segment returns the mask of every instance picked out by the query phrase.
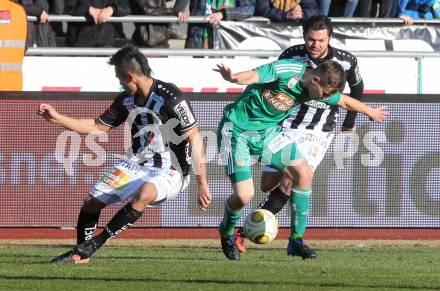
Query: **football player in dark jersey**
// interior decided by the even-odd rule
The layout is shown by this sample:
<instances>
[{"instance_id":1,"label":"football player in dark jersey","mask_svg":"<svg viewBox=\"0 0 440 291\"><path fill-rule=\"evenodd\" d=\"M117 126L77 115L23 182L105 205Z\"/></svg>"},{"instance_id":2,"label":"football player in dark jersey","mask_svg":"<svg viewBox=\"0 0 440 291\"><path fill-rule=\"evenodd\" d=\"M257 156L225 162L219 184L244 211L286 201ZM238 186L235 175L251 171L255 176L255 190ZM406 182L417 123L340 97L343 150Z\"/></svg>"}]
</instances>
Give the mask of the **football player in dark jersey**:
<instances>
[{"instance_id":1,"label":"football player in dark jersey","mask_svg":"<svg viewBox=\"0 0 440 291\"><path fill-rule=\"evenodd\" d=\"M77 245L70 251L53 259L52 263L88 263L92 254L107 241L135 223L148 205L157 205L175 197L188 186L192 159L195 170L199 192L198 202L202 210L206 210L212 200L207 181L203 145L200 136L197 123L189 103L175 85L152 78L148 60L136 47L128 46L115 53L111 58L109 63L115 66L116 75L125 91L116 97L108 109L96 119L79 119L60 114L50 104L41 104L38 113L47 120L73 131L85 134L105 132L126 122L131 126L132 145L125 158L107 171L95 185L84 202L79 215L77 225ZM102 209L108 205L122 202L130 198L129 202L116 213L99 235L93 236Z\"/></svg>"},{"instance_id":2,"label":"football player in dark jersey","mask_svg":"<svg viewBox=\"0 0 440 291\"><path fill-rule=\"evenodd\" d=\"M346 51L332 47L329 43L333 32L333 26L330 19L325 16L312 16L303 22L303 30L304 44L289 47L280 55L278 59L293 59L307 63L310 67L315 68L327 60L332 60L337 62L342 66L346 73L347 82L350 88L350 96L358 100L362 100L364 85L360 74L356 57ZM283 123L284 131L287 136L296 141L298 147L312 169L314 171L322 160L333 138L336 121L340 111L337 106L328 105L322 102L313 100L302 104L300 108L289 116ZM270 192L265 201L261 203L260 207L268 210L275 214L279 212L290 199L290 193L283 193L277 186L283 173L269 166L264 166L262 170L261 183L261 191ZM306 227L310 209L310 197L306 199L293 199L298 214L296 223L299 231L289 245L291 249L289 255L299 256L305 259L316 257L316 251L308 247L302 238ZM342 126L342 131L356 131L355 120L357 113L348 111ZM245 253L244 238L243 232L239 230L236 234L236 243L239 250Z\"/></svg>"}]
</instances>

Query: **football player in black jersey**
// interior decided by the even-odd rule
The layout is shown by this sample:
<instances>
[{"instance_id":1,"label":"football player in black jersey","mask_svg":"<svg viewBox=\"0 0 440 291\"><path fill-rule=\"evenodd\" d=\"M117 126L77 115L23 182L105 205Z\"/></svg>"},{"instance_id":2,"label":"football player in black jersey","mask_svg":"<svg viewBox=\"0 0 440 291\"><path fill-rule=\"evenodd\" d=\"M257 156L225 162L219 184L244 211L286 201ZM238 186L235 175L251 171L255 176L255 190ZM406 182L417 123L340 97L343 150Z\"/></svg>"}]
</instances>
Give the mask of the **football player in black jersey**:
<instances>
[{"instance_id":1,"label":"football player in black jersey","mask_svg":"<svg viewBox=\"0 0 440 291\"><path fill-rule=\"evenodd\" d=\"M339 63L346 72L347 82L350 88L350 96L358 100L362 100L364 85L360 74L356 57L346 51L332 47L329 43L333 32L333 26L330 19L325 16L312 16L303 22L303 30L304 44L289 47L280 55L278 59L293 59L305 62L311 67L315 68L326 60L333 60ZM334 136L333 132L339 112L338 107L328 105L318 101L311 101L303 104L283 122L284 132L294 140L309 164L313 172L321 162ZM261 183L261 191L270 192L265 201L261 203L260 207L268 210L275 214L279 212L291 198L289 193L282 192L278 186L282 173L269 166L264 166L262 170ZM304 259L316 257L316 251L308 247L302 238L306 227L310 209L310 197L306 199L292 197L298 214L295 222L298 226L297 238L289 242L289 255L302 257ZM357 113L348 111L342 126L342 131L356 131L355 120ZM244 239L243 233L240 229L236 234L236 245L240 251L245 252Z\"/></svg>"},{"instance_id":2,"label":"football player in black jersey","mask_svg":"<svg viewBox=\"0 0 440 291\"><path fill-rule=\"evenodd\" d=\"M148 205L157 205L175 197L188 186L192 158L199 191L198 202L202 210L206 210L212 200L207 182L204 152L196 120L189 103L175 85L152 78L148 60L136 47L128 46L115 53L111 58L109 63L115 66L116 75L125 91L118 96L107 110L96 119L77 119L58 113L50 104L41 104L38 113L47 120L68 129L84 134L105 132L126 122L131 126L132 146L125 159L115 165L97 182L84 202L79 215L77 225L77 245L70 251L53 259L52 263L88 263L92 254L107 241L135 223ZM116 213L99 235L93 236L102 209L108 205L125 201L130 198L129 202Z\"/></svg>"}]
</instances>

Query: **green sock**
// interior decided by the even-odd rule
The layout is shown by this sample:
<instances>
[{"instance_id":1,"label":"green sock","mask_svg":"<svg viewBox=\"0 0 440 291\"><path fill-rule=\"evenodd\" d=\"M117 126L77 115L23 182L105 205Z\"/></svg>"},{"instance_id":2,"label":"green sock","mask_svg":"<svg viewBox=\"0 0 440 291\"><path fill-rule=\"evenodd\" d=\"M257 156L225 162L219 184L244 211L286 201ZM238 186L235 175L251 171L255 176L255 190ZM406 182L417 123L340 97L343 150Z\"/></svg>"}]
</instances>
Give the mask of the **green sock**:
<instances>
[{"instance_id":1,"label":"green sock","mask_svg":"<svg viewBox=\"0 0 440 291\"><path fill-rule=\"evenodd\" d=\"M237 221L239 221L241 217L242 213L242 209L236 210L232 209L228 204L226 200L225 205L224 217L220 225L220 231L222 235L226 236L230 236L234 234L234 229Z\"/></svg>"},{"instance_id":2,"label":"green sock","mask_svg":"<svg viewBox=\"0 0 440 291\"><path fill-rule=\"evenodd\" d=\"M310 201L311 189L304 189L292 188L291 193L290 199L291 211L291 233L290 237L295 238L302 237L305 231L309 215L310 209Z\"/></svg>"}]
</instances>

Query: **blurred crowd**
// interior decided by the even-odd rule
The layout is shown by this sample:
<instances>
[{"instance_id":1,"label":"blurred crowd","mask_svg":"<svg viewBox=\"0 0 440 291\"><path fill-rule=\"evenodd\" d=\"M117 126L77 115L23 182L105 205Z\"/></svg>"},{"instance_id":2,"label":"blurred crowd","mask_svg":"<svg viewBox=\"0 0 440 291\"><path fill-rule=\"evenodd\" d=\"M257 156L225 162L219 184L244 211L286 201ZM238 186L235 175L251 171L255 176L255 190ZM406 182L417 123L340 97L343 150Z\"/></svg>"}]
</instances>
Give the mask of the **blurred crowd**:
<instances>
[{"instance_id":1,"label":"blurred crowd","mask_svg":"<svg viewBox=\"0 0 440 291\"><path fill-rule=\"evenodd\" d=\"M185 44L185 48L213 48L213 27L220 21L239 21L254 16L260 16L268 18L273 22L298 22L313 15L324 15L332 17L346 17L389 18L400 17L405 25L411 25L414 19L431 19L440 18L440 0L177 0L168 4L166 0L20 0L27 14L31 16L36 16L38 21L28 23L28 30L27 47L46 47L57 46L80 47L119 47L131 42L141 47L169 47L169 40L172 32L169 23L136 23L132 35L126 36L121 23L108 22L109 17L115 17L131 15L164 16L176 15L182 27L187 21L189 16L204 16L210 21L206 24L188 23ZM49 22L49 15L62 15L85 16L88 22L69 22L65 28L61 22Z\"/></svg>"}]
</instances>

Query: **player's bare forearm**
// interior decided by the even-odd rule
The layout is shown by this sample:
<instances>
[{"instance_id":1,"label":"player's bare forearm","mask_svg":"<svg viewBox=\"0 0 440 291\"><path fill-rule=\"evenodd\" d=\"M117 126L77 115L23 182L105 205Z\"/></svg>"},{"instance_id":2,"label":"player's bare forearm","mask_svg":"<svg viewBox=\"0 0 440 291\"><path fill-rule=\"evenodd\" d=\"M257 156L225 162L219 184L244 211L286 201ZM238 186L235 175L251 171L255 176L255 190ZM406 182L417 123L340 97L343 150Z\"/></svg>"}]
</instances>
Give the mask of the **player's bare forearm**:
<instances>
[{"instance_id":1,"label":"player's bare forearm","mask_svg":"<svg viewBox=\"0 0 440 291\"><path fill-rule=\"evenodd\" d=\"M259 76L257 72L253 70L245 71L238 73L232 73L231 69L223 64L219 64L218 66L217 64L217 69L214 69L214 71L219 72L225 80L234 83L242 85L246 85L258 83L259 81Z\"/></svg>"},{"instance_id":2,"label":"player's bare forearm","mask_svg":"<svg viewBox=\"0 0 440 291\"><path fill-rule=\"evenodd\" d=\"M349 96L342 94L339 102L338 105L339 106L347 110L365 114L368 115L369 111L371 108L364 103L357 100Z\"/></svg>"},{"instance_id":3,"label":"player's bare forearm","mask_svg":"<svg viewBox=\"0 0 440 291\"><path fill-rule=\"evenodd\" d=\"M197 178L197 182L201 184L206 183L206 163L204 150L203 146L203 142L201 138L200 133L197 127L191 129L188 135L188 139L190 148L191 158L193 162L194 171Z\"/></svg>"},{"instance_id":4,"label":"player's bare forearm","mask_svg":"<svg viewBox=\"0 0 440 291\"><path fill-rule=\"evenodd\" d=\"M111 128L107 126L94 119L79 119L71 117L58 113L55 108L48 104L42 103L39 107L38 114L44 118L48 121L59 125L67 129L75 131L84 134L88 134L94 132L106 132Z\"/></svg>"},{"instance_id":5,"label":"player's bare forearm","mask_svg":"<svg viewBox=\"0 0 440 291\"><path fill-rule=\"evenodd\" d=\"M77 132L81 134L86 134L103 132L107 132L110 128L110 127L104 125L95 119L78 119L63 115L62 115L60 119L58 120L58 124L66 128L67 129Z\"/></svg>"},{"instance_id":6,"label":"player's bare forearm","mask_svg":"<svg viewBox=\"0 0 440 291\"><path fill-rule=\"evenodd\" d=\"M339 106L347 110L353 111L367 115L372 121L380 121L384 119L389 113L387 111L386 112L384 107L376 108L369 107L368 105L349 96L345 95L342 94L339 102L338 105Z\"/></svg>"},{"instance_id":7,"label":"player's bare forearm","mask_svg":"<svg viewBox=\"0 0 440 291\"><path fill-rule=\"evenodd\" d=\"M242 85L244 85L255 84L259 82L259 76L257 72L253 70L249 71L246 71L235 74L237 80L235 83Z\"/></svg>"},{"instance_id":8,"label":"player's bare forearm","mask_svg":"<svg viewBox=\"0 0 440 291\"><path fill-rule=\"evenodd\" d=\"M198 202L202 210L206 210L210 203L212 198L209 189L207 181L206 168L206 164L205 155L202 138L201 139L200 133L197 127L190 130L188 137L190 148L191 156L193 163L194 170L196 177L196 181L198 186L199 192Z\"/></svg>"}]
</instances>

